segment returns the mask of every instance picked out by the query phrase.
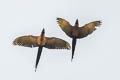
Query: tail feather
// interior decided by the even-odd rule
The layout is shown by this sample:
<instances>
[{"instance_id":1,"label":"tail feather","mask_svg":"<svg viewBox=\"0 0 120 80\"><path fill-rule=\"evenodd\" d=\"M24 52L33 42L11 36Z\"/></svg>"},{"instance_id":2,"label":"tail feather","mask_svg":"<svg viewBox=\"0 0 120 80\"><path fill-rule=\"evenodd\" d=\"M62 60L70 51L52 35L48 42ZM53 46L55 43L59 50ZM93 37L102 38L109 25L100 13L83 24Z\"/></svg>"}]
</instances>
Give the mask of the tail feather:
<instances>
[{"instance_id":1,"label":"tail feather","mask_svg":"<svg viewBox=\"0 0 120 80\"><path fill-rule=\"evenodd\" d=\"M73 60L74 54L76 43L77 39L76 41L76 38L73 38L72 43L72 55L71 62Z\"/></svg>"},{"instance_id":2,"label":"tail feather","mask_svg":"<svg viewBox=\"0 0 120 80\"><path fill-rule=\"evenodd\" d=\"M42 49L44 47L40 46L39 45L38 52L36 60L35 71L36 72L39 61L40 57L41 57Z\"/></svg>"}]
</instances>

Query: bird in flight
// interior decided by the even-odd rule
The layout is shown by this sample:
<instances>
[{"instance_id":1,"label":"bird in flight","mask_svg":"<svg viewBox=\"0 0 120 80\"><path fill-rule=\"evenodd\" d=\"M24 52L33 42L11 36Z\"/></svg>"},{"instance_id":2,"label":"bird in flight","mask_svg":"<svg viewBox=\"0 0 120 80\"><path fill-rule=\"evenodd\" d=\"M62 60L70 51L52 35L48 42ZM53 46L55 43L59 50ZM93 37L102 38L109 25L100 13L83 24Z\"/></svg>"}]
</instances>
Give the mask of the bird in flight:
<instances>
[{"instance_id":1,"label":"bird in flight","mask_svg":"<svg viewBox=\"0 0 120 80\"><path fill-rule=\"evenodd\" d=\"M42 51L43 47L50 49L70 49L71 48L69 43L61 39L54 37L45 37L45 30L43 29L40 36L31 36L33 35L24 36L16 38L13 42L14 45L24 46L25 47L29 47L33 48L34 47L38 47L38 51L36 61L35 67L35 71L36 71L39 61Z\"/></svg>"},{"instance_id":2,"label":"bird in flight","mask_svg":"<svg viewBox=\"0 0 120 80\"><path fill-rule=\"evenodd\" d=\"M84 25L85 26L79 27L78 18L76 21L74 25L72 26L69 22L64 19L60 18L57 18L57 21L62 30L64 31L66 35L68 35L71 39L72 37L72 55L71 62L73 60L75 48L77 39L80 39L86 37L94 31L97 29L95 28L101 25L101 21L94 21Z\"/></svg>"}]
</instances>

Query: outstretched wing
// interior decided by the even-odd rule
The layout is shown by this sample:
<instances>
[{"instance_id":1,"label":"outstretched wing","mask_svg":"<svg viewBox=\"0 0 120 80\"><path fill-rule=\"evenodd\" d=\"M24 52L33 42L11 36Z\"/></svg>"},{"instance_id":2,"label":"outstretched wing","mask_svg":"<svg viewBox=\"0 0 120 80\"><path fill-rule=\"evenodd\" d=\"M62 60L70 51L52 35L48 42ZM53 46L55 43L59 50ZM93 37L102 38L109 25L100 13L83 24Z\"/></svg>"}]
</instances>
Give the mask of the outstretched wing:
<instances>
[{"instance_id":1,"label":"outstretched wing","mask_svg":"<svg viewBox=\"0 0 120 80\"><path fill-rule=\"evenodd\" d=\"M72 32L72 28L73 28L71 24L67 21L66 20L61 18L57 18L57 21L62 30L69 36L71 36Z\"/></svg>"},{"instance_id":2,"label":"outstretched wing","mask_svg":"<svg viewBox=\"0 0 120 80\"><path fill-rule=\"evenodd\" d=\"M71 48L69 43L61 39L53 37L50 38L46 37L47 41L45 45L46 48L53 49L70 49Z\"/></svg>"},{"instance_id":3,"label":"outstretched wing","mask_svg":"<svg viewBox=\"0 0 120 80\"><path fill-rule=\"evenodd\" d=\"M16 38L13 42L14 45L16 45L28 47L37 47L38 46L37 43L37 36L34 36L30 35L28 36L24 36Z\"/></svg>"},{"instance_id":4,"label":"outstretched wing","mask_svg":"<svg viewBox=\"0 0 120 80\"><path fill-rule=\"evenodd\" d=\"M85 25L84 26L79 28L78 38L82 38L87 36L92 33L92 32L96 30L95 26L96 27L97 27L101 25L101 21L96 21L89 23Z\"/></svg>"}]
</instances>

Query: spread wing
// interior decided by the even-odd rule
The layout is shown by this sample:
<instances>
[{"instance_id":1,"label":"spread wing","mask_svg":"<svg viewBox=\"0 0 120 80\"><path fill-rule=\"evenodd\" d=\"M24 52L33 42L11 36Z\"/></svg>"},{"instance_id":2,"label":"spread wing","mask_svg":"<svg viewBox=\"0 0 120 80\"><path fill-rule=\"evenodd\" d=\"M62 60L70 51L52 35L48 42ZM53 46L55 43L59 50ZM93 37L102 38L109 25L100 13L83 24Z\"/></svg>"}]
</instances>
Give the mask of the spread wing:
<instances>
[{"instance_id":1,"label":"spread wing","mask_svg":"<svg viewBox=\"0 0 120 80\"><path fill-rule=\"evenodd\" d=\"M16 38L13 42L14 45L16 45L28 47L37 47L37 36L34 36L30 35L28 36L24 36Z\"/></svg>"},{"instance_id":2,"label":"spread wing","mask_svg":"<svg viewBox=\"0 0 120 80\"><path fill-rule=\"evenodd\" d=\"M53 49L70 49L71 48L69 43L61 39L53 37L50 38L46 37L47 41L45 45L46 48Z\"/></svg>"},{"instance_id":3,"label":"spread wing","mask_svg":"<svg viewBox=\"0 0 120 80\"><path fill-rule=\"evenodd\" d=\"M95 21L90 23L89 23L85 25L84 26L79 28L78 38L82 38L87 36L92 33L92 32L96 30L96 26L97 27L101 25L101 21Z\"/></svg>"},{"instance_id":4,"label":"spread wing","mask_svg":"<svg viewBox=\"0 0 120 80\"><path fill-rule=\"evenodd\" d=\"M62 30L69 36L71 36L72 32L72 28L73 28L71 24L67 21L66 20L61 18L57 18L57 21Z\"/></svg>"}]
</instances>

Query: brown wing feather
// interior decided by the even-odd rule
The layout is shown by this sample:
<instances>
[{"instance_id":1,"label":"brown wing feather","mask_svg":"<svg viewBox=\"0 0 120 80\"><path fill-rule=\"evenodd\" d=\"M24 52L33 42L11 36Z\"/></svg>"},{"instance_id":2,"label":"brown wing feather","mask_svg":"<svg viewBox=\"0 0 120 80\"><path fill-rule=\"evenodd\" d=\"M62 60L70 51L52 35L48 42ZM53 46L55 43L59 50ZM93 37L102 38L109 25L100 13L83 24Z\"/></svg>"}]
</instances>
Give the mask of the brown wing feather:
<instances>
[{"instance_id":1,"label":"brown wing feather","mask_svg":"<svg viewBox=\"0 0 120 80\"><path fill-rule=\"evenodd\" d=\"M61 18L57 18L57 21L62 30L69 36L71 36L72 32L72 28L73 28L71 24L67 21L66 20Z\"/></svg>"},{"instance_id":2,"label":"brown wing feather","mask_svg":"<svg viewBox=\"0 0 120 80\"><path fill-rule=\"evenodd\" d=\"M14 45L16 45L28 47L37 47L38 46L37 43L37 36L34 36L30 35L28 36L24 36L16 38L13 42Z\"/></svg>"},{"instance_id":3,"label":"brown wing feather","mask_svg":"<svg viewBox=\"0 0 120 80\"><path fill-rule=\"evenodd\" d=\"M69 43L61 39L53 37L50 38L46 37L47 41L45 45L46 48L53 49L70 49L71 48Z\"/></svg>"},{"instance_id":4,"label":"brown wing feather","mask_svg":"<svg viewBox=\"0 0 120 80\"><path fill-rule=\"evenodd\" d=\"M78 38L82 38L87 36L92 33L92 32L96 30L95 26L96 27L97 27L101 25L101 21L96 21L89 23L85 25L84 26L79 28Z\"/></svg>"}]
</instances>

